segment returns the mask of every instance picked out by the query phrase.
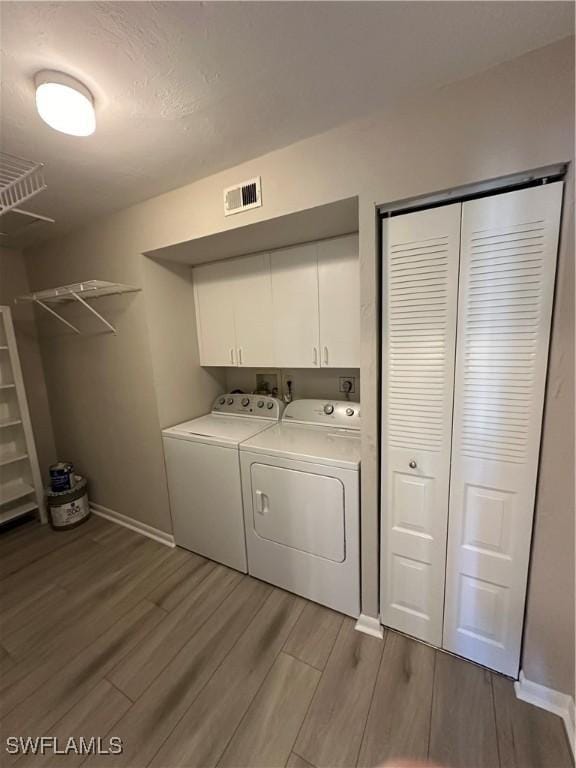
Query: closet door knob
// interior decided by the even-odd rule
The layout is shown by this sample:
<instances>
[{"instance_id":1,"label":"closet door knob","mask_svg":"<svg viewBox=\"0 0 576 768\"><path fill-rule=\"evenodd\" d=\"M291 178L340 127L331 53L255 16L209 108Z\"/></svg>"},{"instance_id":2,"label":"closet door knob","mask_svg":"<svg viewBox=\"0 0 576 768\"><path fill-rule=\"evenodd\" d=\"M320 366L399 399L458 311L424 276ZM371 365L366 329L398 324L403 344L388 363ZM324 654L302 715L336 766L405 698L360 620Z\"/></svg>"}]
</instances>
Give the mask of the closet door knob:
<instances>
[{"instance_id":1,"label":"closet door knob","mask_svg":"<svg viewBox=\"0 0 576 768\"><path fill-rule=\"evenodd\" d=\"M413 458L409 463L409 467L413 469L417 468L417 463Z\"/></svg>"}]
</instances>

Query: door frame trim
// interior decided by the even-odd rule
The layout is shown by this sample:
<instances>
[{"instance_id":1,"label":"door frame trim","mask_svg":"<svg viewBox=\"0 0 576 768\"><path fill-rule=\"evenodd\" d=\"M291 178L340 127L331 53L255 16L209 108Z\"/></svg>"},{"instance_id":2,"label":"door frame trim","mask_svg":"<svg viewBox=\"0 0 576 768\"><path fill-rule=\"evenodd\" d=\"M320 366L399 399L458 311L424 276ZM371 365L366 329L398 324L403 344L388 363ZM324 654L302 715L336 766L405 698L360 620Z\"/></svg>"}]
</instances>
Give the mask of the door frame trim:
<instances>
[{"instance_id":1,"label":"door frame trim","mask_svg":"<svg viewBox=\"0 0 576 768\"><path fill-rule=\"evenodd\" d=\"M566 175L568 164L563 162L531 170L459 186L413 197L390 202L376 206L377 217L387 217L464 201L501 193L524 187L560 180Z\"/></svg>"}]
</instances>

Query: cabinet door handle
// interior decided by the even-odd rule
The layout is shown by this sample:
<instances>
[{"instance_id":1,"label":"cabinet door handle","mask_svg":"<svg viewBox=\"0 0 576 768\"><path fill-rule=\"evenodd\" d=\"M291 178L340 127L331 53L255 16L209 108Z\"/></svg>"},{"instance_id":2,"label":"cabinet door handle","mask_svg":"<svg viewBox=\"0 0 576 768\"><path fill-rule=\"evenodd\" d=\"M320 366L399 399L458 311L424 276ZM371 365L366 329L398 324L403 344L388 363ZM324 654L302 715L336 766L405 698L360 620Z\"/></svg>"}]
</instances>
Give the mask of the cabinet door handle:
<instances>
[{"instance_id":1,"label":"cabinet door handle","mask_svg":"<svg viewBox=\"0 0 576 768\"><path fill-rule=\"evenodd\" d=\"M327 365L328 365L328 347L326 346L324 346L324 364Z\"/></svg>"},{"instance_id":2,"label":"cabinet door handle","mask_svg":"<svg viewBox=\"0 0 576 768\"><path fill-rule=\"evenodd\" d=\"M230 360L232 365L236 364L235 363L234 354L234 349L232 348L230 348Z\"/></svg>"},{"instance_id":3,"label":"cabinet door handle","mask_svg":"<svg viewBox=\"0 0 576 768\"><path fill-rule=\"evenodd\" d=\"M313 347L313 363L314 365L318 365L318 351L316 347Z\"/></svg>"},{"instance_id":4,"label":"cabinet door handle","mask_svg":"<svg viewBox=\"0 0 576 768\"><path fill-rule=\"evenodd\" d=\"M238 351L238 361L239 365L242 365L243 363L243 355L242 348L239 348Z\"/></svg>"}]
</instances>

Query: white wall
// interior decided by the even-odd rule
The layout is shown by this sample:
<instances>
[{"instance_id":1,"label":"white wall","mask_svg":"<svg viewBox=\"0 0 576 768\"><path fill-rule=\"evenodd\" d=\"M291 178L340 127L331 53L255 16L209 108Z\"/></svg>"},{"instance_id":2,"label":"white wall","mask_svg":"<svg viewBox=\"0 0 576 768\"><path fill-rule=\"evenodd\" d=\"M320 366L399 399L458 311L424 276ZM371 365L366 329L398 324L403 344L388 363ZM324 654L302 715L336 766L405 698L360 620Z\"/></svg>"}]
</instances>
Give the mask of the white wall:
<instances>
[{"instance_id":1,"label":"white wall","mask_svg":"<svg viewBox=\"0 0 576 768\"><path fill-rule=\"evenodd\" d=\"M159 263L151 259L144 259L142 263L143 288L146 299L146 316L158 410L159 425L162 429L204 414L208 411L217 395L226 389L225 371L215 368L201 368L199 364L199 352L197 338L192 273L189 267L176 264Z\"/></svg>"},{"instance_id":2,"label":"white wall","mask_svg":"<svg viewBox=\"0 0 576 768\"><path fill-rule=\"evenodd\" d=\"M27 260L31 286L37 288L83 278L115 279L147 286L145 293L135 297L116 340L90 340L81 344L49 338L45 343L45 362L57 434L67 437L67 444L90 462L101 503L165 529L169 524L165 478L159 439L161 402L165 388L156 372L167 358L175 364L177 351L159 350L158 339L151 344L149 318L160 311L153 294L155 279L148 280L143 252L357 195L359 199L362 326L361 396L363 417L362 456L362 583L364 611L376 615L378 604L378 254L376 248L375 205L571 159L573 152L574 77L573 40L568 38L475 77L414 98L392 114L380 114L282 149L103 219L67 237L28 251ZM566 658L566 641L551 631L539 641L540 681L561 680L564 691L572 689L571 660ZM225 220L222 213L222 189L242 179L261 174L265 206ZM572 585L554 580L549 601L554 604L545 608L531 579L530 614L570 615L574 608ZM195 393L174 380L174 412L183 413L195 400L206 402L215 382L199 377ZM555 545L541 519L539 506L536 517L536 539L540 538L534 573L543 572L556 557ZM571 472L570 456L558 455L557 422L546 419L543 462L562 462L566 472ZM547 502L558 526L572 506L563 498L556 500L553 487ZM67 400L58 401L58 394L80 361L83 374L77 387L66 387ZM181 350L186 337L162 339ZM566 365L566 355L553 357L552 369ZM572 257L564 244L560 256L561 264ZM565 306L554 321L563 325ZM104 428L105 413L114 429ZM110 458L114 460L114 476L109 475ZM106 398L109 408L101 409L101 398ZM568 557L573 561L573 537ZM572 632L567 645L574 647Z\"/></svg>"},{"instance_id":3,"label":"white wall","mask_svg":"<svg viewBox=\"0 0 576 768\"><path fill-rule=\"evenodd\" d=\"M98 308L117 328L117 335L106 333L83 307L64 307L61 312L70 317L87 335L77 336L47 314L36 314L42 339L44 367L59 455L73 462L89 479L91 500L165 531L170 531L171 521L160 430L159 403L156 392L144 293L133 293L98 300ZM141 287L144 283L142 258L134 246L135 231L131 225L125 226L121 216L90 232L79 232L52 242L31 254L27 252L27 266L32 288L55 286L93 278L120 282Z\"/></svg>"},{"instance_id":4,"label":"white wall","mask_svg":"<svg viewBox=\"0 0 576 768\"><path fill-rule=\"evenodd\" d=\"M359 400L360 394L360 369L262 369L240 368L226 368L226 390L231 391L238 388L246 392L253 392L256 388L256 374L271 372L277 375L279 390L279 396L283 396L288 390L284 383L288 377L292 382L292 389L293 399L310 398L342 400L346 399L344 393L339 391L339 377L353 377L355 381L355 392L348 398L353 401Z\"/></svg>"},{"instance_id":5,"label":"white wall","mask_svg":"<svg viewBox=\"0 0 576 768\"><path fill-rule=\"evenodd\" d=\"M543 438L537 491L536 514L524 642L524 671L528 679L558 690L569 692L575 676L574 639L575 615L574 585L575 579L574 545L575 537L574 448L575 398L574 377L575 363L574 330L575 245L574 230L574 182L572 169L570 181L566 186L561 237L561 256L558 266L544 421Z\"/></svg>"}]
</instances>

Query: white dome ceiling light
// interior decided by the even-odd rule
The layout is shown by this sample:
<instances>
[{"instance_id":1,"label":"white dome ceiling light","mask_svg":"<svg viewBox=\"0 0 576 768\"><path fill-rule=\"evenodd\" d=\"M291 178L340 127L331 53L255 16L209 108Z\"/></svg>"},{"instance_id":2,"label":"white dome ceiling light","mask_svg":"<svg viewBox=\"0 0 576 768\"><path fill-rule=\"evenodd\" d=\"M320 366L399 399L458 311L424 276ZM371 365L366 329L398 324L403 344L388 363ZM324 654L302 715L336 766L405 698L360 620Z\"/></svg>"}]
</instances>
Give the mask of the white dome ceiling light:
<instances>
[{"instance_id":1,"label":"white dome ceiling light","mask_svg":"<svg viewBox=\"0 0 576 768\"><path fill-rule=\"evenodd\" d=\"M79 81L72 77L60 72L45 70L40 72L35 76L36 96L36 104L39 115L47 124L56 130L68 134L78 136L87 136L94 133L96 125L94 102L91 92Z\"/></svg>"}]
</instances>

